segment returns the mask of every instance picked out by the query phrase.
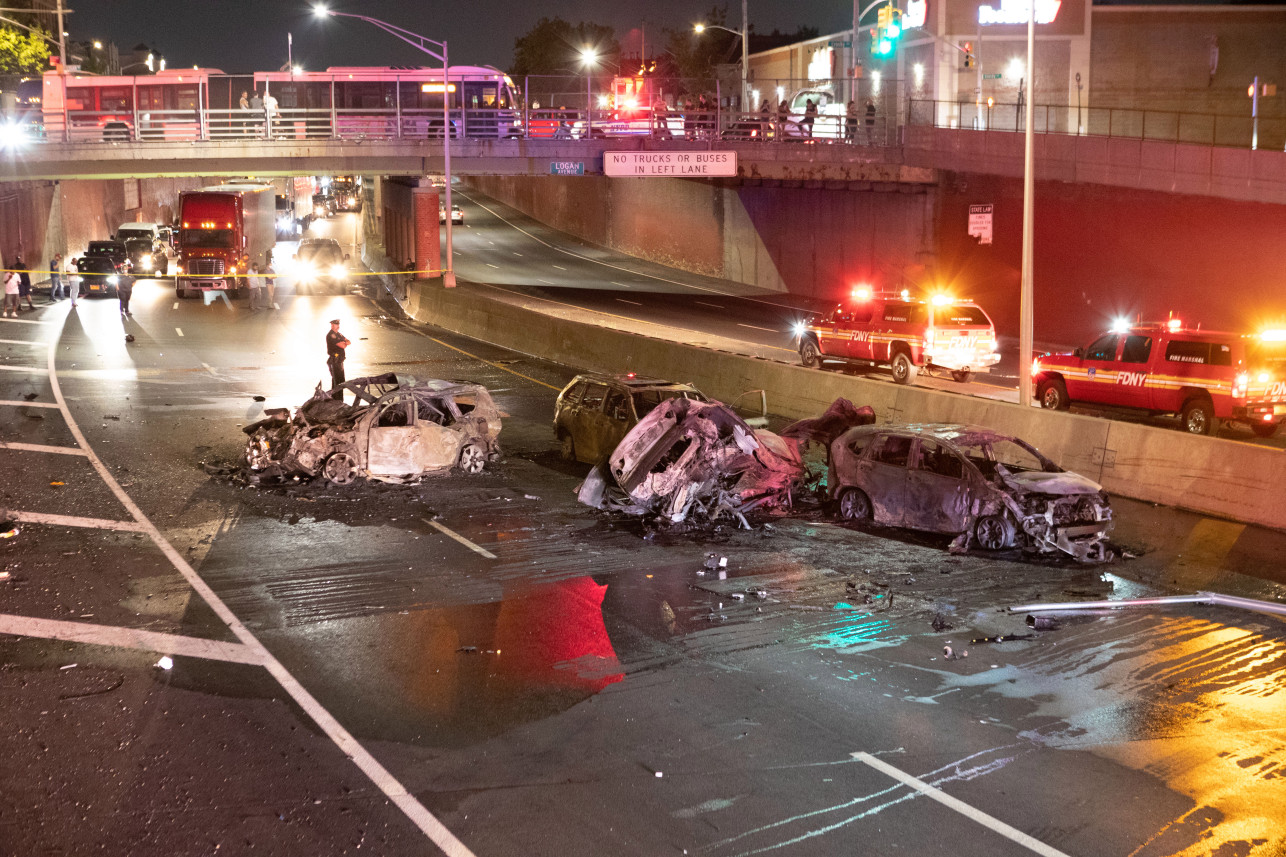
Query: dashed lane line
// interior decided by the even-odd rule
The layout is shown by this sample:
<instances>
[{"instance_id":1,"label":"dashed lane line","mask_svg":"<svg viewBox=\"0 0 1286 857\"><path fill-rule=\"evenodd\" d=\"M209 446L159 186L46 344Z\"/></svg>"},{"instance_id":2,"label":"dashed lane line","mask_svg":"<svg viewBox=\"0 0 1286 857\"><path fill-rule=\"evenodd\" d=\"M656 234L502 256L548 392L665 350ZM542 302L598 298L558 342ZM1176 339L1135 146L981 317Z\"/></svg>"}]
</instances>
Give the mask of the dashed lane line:
<instances>
[{"instance_id":1,"label":"dashed lane line","mask_svg":"<svg viewBox=\"0 0 1286 857\"><path fill-rule=\"evenodd\" d=\"M950 796L927 783L865 752L854 752L852 757L946 806L1037 854L1047 857L1069 857L1064 853L1044 843L956 798Z\"/></svg>"},{"instance_id":2,"label":"dashed lane line","mask_svg":"<svg viewBox=\"0 0 1286 857\"><path fill-rule=\"evenodd\" d=\"M188 584L273 677L301 710L310 717L344 755L448 857L474 857L473 852L448 829L320 703L239 619L210 586L169 542L120 485L104 463L93 451L67 406L56 373L56 339L52 339L48 349L48 371L52 392L71 434L108 488L136 521L140 532L146 535L182 576Z\"/></svg>"},{"instance_id":3,"label":"dashed lane line","mask_svg":"<svg viewBox=\"0 0 1286 857\"><path fill-rule=\"evenodd\" d=\"M177 327L174 328L176 332L179 337L183 337L185 335L184 334L181 328Z\"/></svg>"},{"instance_id":4,"label":"dashed lane line","mask_svg":"<svg viewBox=\"0 0 1286 857\"><path fill-rule=\"evenodd\" d=\"M82 622L73 622L0 614L0 633L18 636L60 640L84 644L126 648L166 654L262 666L262 661L258 653L245 645L135 629Z\"/></svg>"},{"instance_id":5,"label":"dashed lane line","mask_svg":"<svg viewBox=\"0 0 1286 857\"><path fill-rule=\"evenodd\" d=\"M0 344L23 345L38 347L45 347L46 343L42 341L24 340L0 339Z\"/></svg>"},{"instance_id":6,"label":"dashed lane line","mask_svg":"<svg viewBox=\"0 0 1286 857\"><path fill-rule=\"evenodd\" d=\"M11 318L0 318L0 322L18 324L34 324L38 325L49 324L50 322L42 320Z\"/></svg>"},{"instance_id":7,"label":"dashed lane line","mask_svg":"<svg viewBox=\"0 0 1286 857\"><path fill-rule=\"evenodd\" d=\"M779 333L779 330L763 327L741 323L738 323L737 327L738 326L744 327L750 329L775 333Z\"/></svg>"},{"instance_id":8,"label":"dashed lane line","mask_svg":"<svg viewBox=\"0 0 1286 857\"><path fill-rule=\"evenodd\" d=\"M81 456L89 455L85 450L73 447L56 446L15 442L6 442L0 441L0 449L6 449L45 453Z\"/></svg>"},{"instance_id":9,"label":"dashed lane line","mask_svg":"<svg viewBox=\"0 0 1286 857\"><path fill-rule=\"evenodd\" d=\"M423 520L440 532L477 553L489 559L494 560L498 558L493 554L436 521L425 518Z\"/></svg>"},{"instance_id":10,"label":"dashed lane line","mask_svg":"<svg viewBox=\"0 0 1286 857\"><path fill-rule=\"evenodd\" d=\"M178 306L180 305L178 301L175 301L172 306L172 310L176 310L180 307Z\"/></svg>"},{"instance_id":11,"label":"dashed lane line","mask_svg":"<svg viewBox=\"0 0 1286 857\"><path fill-rule=\"evenodd\" d=\"M624 299L620 298L616 298L617 301L638 306L643 306L643 304L639 302Z\"/></svg>"},{"instance_id":12,"label":"dashed lane line","mask_svg":"<svg viewBox=\"0 0 1286 857\"><path fill-rule=\"evenodd\" d=\"M45 374L49 371L45 368L37 367L0 365L0 370L12 372L23 372L41 374Z\"/></svg>"}]
</instances>

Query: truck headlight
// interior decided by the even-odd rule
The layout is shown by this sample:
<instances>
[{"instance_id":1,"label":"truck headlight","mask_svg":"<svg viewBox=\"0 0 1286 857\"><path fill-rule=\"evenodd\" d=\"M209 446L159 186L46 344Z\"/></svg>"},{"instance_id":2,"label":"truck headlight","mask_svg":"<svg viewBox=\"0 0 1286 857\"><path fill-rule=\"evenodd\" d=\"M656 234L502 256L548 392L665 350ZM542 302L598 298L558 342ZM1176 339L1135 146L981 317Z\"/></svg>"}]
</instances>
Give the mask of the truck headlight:
<instances>
[{"instance_id":1,"label":"truck headlight","mask_svg":"<svg viewBox=\"0 0 1286 857\"><path fill-rule=\"evenodd\" d=\"M144 269L150 269L153 264L153 256L150 254L144 254L140 259L140 266Z\"/></svg>"},{"instance_id":2,"label":"truck headlight","mask_svg":"<svg viewBox=\"0 0 1286 857\"><path fill-rule=\"evenodd\" d=\"M335 264L330 269L330 275L334 278L344 278L347 274L347 270L342 264Z\"/></svg>"}]
</instances>

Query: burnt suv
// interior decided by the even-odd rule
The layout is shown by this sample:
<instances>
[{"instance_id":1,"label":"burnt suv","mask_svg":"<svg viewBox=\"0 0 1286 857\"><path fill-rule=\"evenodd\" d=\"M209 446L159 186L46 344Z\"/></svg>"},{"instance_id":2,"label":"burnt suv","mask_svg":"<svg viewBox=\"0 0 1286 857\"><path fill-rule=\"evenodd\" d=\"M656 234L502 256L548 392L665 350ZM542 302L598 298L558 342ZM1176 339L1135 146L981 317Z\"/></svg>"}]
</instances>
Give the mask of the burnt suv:
<instances>
[{"instance_id":1,"label":"burnt suv","mask_svg":"<svg viewBox=\"0 0 1286 857\"><path fill-rule=\"evenodd\" d=\"M905 292L895 297L874 295L866 288L855 289L849 301L838 305L827 314L796 326L797 346L803 365L816 368L829 360L890 367L895 383L911 384L920 370L937 368L949 371L954 381L967 382L974 372L987 372L999 361L994 326L982 308L970 301L958 301L939 295L927 301L910 299Z\"/></svg>"},{"instance_id":2,"label":"burnt suv","mask_svg":"<svg viewBox=\"0 0 1286 857\"><path fill-rule=\"evenodd\" d=\"M556 401L553 430L561 445L563 459L594 464L610 455L639 420L663 402L670 399L681 398L706 402L707 398L692 385L639 376L632 373L615 375L593 373L578 375L561 391Z\"/></svg>"},{"instance_id":3,"label":"burnt suv","mask_svg":"<svg viewBox=\"0 0 1286 857\"><path fill-rule=\"evenodd\" d=\"M1196 434L1213 434L1220 420L1245 424L1259 437L1271 437L1286 418L1286 331L1267 331L1257 336L1187 328L1177 318L1163 323L1121 325L1073 352L1038 356L1032 367L1032 380L1038 400L1045 409L1065 409L1074 404L1100 409L1153 415L1178 414L1184 431Z\"/></svg>"}]
</instances>

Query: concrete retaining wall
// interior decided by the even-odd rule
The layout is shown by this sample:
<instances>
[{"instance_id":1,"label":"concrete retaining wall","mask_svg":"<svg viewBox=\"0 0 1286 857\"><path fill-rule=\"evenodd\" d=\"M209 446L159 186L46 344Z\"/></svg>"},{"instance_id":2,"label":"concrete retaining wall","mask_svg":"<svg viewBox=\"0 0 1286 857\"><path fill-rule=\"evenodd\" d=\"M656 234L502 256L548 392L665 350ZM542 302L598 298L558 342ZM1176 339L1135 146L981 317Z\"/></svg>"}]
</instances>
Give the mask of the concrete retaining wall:
<instances>
[{"instance_id":1,"label":"concrete retaining wall","mask_svg":"<svg viewBox=\"0 0 1286 857\"><path fill-rule=\"evenodd\" d=\"M693 383L713 397L729 402L745 390L765 389L772 413L793 418L815 416L839 396L873 407L881 421L957 422L978 424L1025 438L1063 466L1095 479L1113 494L1285 530L1286 456L1281 451L1233 441L1187 435L1179 432L1064 413L861 378L698 348L538 314L483 298L471 289L449 290L417 283L404 307L413 317L480 340L495 342L524 353L576 367L611 372L633 371Z\"/></svg>"}]
</instances>

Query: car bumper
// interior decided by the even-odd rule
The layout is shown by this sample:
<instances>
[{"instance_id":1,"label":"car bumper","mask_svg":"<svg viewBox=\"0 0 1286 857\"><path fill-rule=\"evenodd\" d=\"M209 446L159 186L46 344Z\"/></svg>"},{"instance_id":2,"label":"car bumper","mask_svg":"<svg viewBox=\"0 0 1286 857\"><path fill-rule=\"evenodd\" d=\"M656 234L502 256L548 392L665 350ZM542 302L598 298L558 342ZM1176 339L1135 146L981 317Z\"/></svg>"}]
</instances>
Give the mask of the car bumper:
<instances>
[{"instance_id":1,"label":"car bumper","mask_svg":"<svg viewBox=\"0 0 1286 857\"><path fill-rule=\"evenodd\" d=\"M936 354L926 359L926 364L954 371L965 371L986 372L1000 361L1000 354L993 352L982 353L972 352L945 352L940 354Z\"/></svg>"}]
</instances>

